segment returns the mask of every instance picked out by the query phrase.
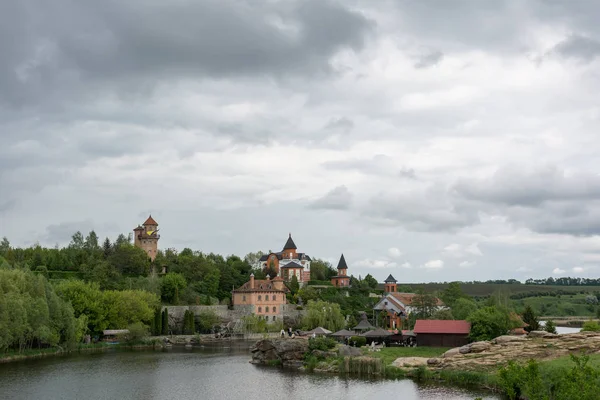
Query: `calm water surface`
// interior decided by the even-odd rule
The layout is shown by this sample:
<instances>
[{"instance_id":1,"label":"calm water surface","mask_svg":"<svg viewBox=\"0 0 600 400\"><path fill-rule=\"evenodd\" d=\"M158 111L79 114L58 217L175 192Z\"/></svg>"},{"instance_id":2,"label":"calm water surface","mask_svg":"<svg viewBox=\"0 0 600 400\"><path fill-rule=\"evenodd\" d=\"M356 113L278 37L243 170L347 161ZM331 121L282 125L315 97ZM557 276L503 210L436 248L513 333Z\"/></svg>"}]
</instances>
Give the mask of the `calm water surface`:
<instances>
[{"instance_id":1,"label":"calm water surface","mask_svg":"<svg viewBox=\"0 0 600 400\"><path fill-rule=\"evenodd\" d=\"M304 399L369 399L400 398L404 400L426 399L463 400L472 400L478 396L488 399L500 399L493 396L438 386L419 386L409 380L396 381L351 379L290 371L286 371L276 368L256 366L248 363L250 357L248 353L234 350L195 349L191 350L171 350L167 352L115 352L57 357L6 364L0 364L0 399L82 399L86 400L131 399L177 399L181 400L198 399L281 400Z\"/></svg>"}]
</instances>

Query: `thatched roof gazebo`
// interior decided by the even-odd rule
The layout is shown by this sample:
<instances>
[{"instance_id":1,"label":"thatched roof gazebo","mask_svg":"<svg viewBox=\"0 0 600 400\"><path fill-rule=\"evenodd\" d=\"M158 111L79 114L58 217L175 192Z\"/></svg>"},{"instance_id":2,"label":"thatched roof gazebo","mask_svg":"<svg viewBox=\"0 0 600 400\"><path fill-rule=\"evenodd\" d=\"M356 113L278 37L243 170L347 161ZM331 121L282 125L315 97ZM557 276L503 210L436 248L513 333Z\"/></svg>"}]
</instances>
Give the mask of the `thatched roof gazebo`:
<instances>
[{"instance_id":1,"label":"thatched roof gazebo","mask_svg":"<svg viewBox=\"0 0 600 400\"><path fill-rule=\"evenodd\" d=\"M344 329L334 333L331 335L332 337L343 338L352 337L350 336L355 336L356 334L355 332L348 330Z\"/></svg>"},{"instance_id":2,"label":"thatched roof gazebo","mask_svg":"<svg viewBox=\"0 0 600 400\"><path fill-rule=\"evenodd\" d=\"M366 331L374 329L374 327L368 322L367 317L365 313L363 313L361 317L361 321L352 329L355 331Z\"/></svg>"},{"instance_id":3,"label":"thatched roof gazebo","mask_svg":"<svg viewBox=\"0 0 600 400\"><path fill-rule=\"evenodd\" d=\"M369 338L384 338L392 335L394 334L390 332L381 328L376 328L378 329L371 330L364 333L359 336L361 336Z\"/></svg>"},{"instance_id":4,"label":"thatched roof gazebo","mask_svg":"<svg viewBox=\"0 0 600 400\"><path fill-rule=\"evenodd\" d=\"M313 334L316 336L326 336L332 334L332 331L326 329L322 327L317 327L310 331L306 332L306 333L308 336L312 336Z\"/></svg>"}]
</instances>

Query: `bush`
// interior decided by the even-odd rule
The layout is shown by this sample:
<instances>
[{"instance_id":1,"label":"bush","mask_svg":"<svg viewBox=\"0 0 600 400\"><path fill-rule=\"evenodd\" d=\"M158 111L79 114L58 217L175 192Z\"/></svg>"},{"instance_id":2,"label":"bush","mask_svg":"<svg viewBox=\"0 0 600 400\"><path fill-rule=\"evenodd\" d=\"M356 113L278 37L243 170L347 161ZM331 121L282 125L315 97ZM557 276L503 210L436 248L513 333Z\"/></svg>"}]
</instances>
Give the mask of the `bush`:
<instances>
[{"instance_id":1,"label":"bush","mask_svg":"<svg viewBox=\"0 0 600 400\"><path fill-rule=\"evenodd\" d=\"M350 339L350 344L355 347L361 347L366 345L366 338L361 336L352 336Z\"/></svg>"},{"instance_id":2,"label":"bush","mask_svg":"<svg viewBox=\"0 0 600 400\"><path fill-rule=\"evenodd\" d=\"M150 333L147 326L140 322L135 323L131 324L126 328L130 331L122 336L122 340L129 344L137 343L141 342L148 337Z\"/></svg>"},{"instance_id":3,"label":"bush","mask_svg":"<svg viewBox=\"0 0 600 400\"><path fill-rule=\"evenodd\" d=\"M550 333L557 334L556 326L553 320L550 319L546 321L544 328L545 331Z\"/></svg>"},{"instance_id":4,"label":"bush","mask_svg":"<svg viewBox=\"0 0 600 400\"><path fill-rule=\"evenodd\" d=\"M211 333L212 327L215 325L219 324L221 320L219 316L211 310L201 312L198 316L198 323L199 331L203 333Z\"/></svg>"},{"instance_id":5,"label":"bush","mask_svg":"<svg viewBox=\"0 0 600 400\"><path fill-rule=\"evenodd\" d=\"M587 321L583 324L582 331L599 332L600 332L600 325L598 322L594 321Z\"/></svg>"},{"instance_id":6,"label":"bush","mask_svg":"<svg viewBox=\"0 0 600 400\"><path fill-rule=\"evenodd\" d=\"M337 345L337 343L334 339L325 337L317 337L315 338L310 338L309 341L309 350L317 350L326 351L333 348Z\"/></svg>"}]
</instances>

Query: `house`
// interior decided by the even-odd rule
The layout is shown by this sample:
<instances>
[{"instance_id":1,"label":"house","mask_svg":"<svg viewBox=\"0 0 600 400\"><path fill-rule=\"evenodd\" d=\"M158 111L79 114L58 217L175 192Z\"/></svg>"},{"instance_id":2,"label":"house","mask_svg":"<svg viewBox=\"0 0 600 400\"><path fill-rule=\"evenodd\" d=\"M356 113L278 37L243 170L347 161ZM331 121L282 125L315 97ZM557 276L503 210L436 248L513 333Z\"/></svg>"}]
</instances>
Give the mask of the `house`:
<instances>
[{"instance_id":1,"label":"house","mask_svg":"<svg viewBox=\"0 0 600 400\"><path fill-rule=\"evenodd\" d=\"M423 297L416 293L403 293L397 291L397 282L391 273L385 281L384 286L386 294L379 300L373 308L374 311L384 312L384 317L387 328L394 329L402 327L402 320L412 313L424 306L420 302ZM443 303L439 298L432 298L433 303L427 306L434 311L446 308Z\"/></svg>"},{"instance_id":2,"label":"house","mask_svg":"<svg viewBox=\"0 0 600 400\"><path fill-rule=\"evenodd\" d=\"M282 319L282 307L287 303L286 294L288 290L282 278L278 276L271 280L268 276L266 280L255 280L254 274L250 274L250 280L238 288L232 291L232 303L235 310L242 310L249 314L253 314L269 322L276 321Z\"/></svg>"},{"instance_id":3,"label":"house","mask_svg":"<svg viewBox=\"0 0 600 400\"><path fill-rule=\"evenodd\" d=\"M459 347L469 343L469 336L471 325L468 321L460 320L417 320L413 331L416 335L417 345L420 346L447 347Z\"/></svg>"},{"instance_id":4,"label":"house","mask_svg":"<svg viewBox=\"0 0 600 400\"><path fill-rule=\"evenodd\" d=\"M350 283L350 278L347 274L348 268L343 254L342 254L337 266L338 274L330 279L333 286L338 287L349 287Z\"/></svg>"},{"instance_id":5,"label":"house","mask_svg":"<svg viewBox=\"0 0 600 400\"><path fill-rule=\"evenodd\" d=\"M156 258L157 252L157 244L160 237L158 234L158 224L150 215L147 219L141 226L139 225L133 230L134 234L134 244L135 246L144 250L152 261Z\"/></svg>"},{"instance_id":6,"label":"house","mask_svg":"<svg viewBox=\"0 0 600 400\"><path fill-rule=\"evenodd\" d=\"M280 252L271 252L261 257L258 263L259 268L271 267L275 270L275 274L280 277L286 282L291 280L294 275L302 286L310 280L310 265L311 259L307 254L297 252L297 248L290 234L283 248Z\"/></svg>"}]
</instances>

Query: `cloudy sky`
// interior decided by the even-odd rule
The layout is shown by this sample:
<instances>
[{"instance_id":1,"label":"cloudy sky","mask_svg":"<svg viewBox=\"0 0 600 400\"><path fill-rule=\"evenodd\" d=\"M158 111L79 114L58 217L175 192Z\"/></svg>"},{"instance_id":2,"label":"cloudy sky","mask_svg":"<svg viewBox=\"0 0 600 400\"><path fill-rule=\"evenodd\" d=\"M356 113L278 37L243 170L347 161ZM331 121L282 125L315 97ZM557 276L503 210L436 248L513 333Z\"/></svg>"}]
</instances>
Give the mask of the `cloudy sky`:
<instances>
[{"instance_id":1,"label":"cloudy sky","mask_svg":"<svg viewBox=\"0 0 600 400\"><path fill-rule=\"evenodd\" d=\"M600 6L597 0L178 0L167 2L156 0L25 0L0 2L0 236L7 236L15 246L67 244L73 231L94 229L102 237L130 231L151 212L161 227L160 247L188 248L225 254L281 249L290 231L301 252L336 262L343 251L353 275L370 273L382 281L389 273L405 282L600 275L600 26L597 22Z\"/></svg>"}]
</instances>

